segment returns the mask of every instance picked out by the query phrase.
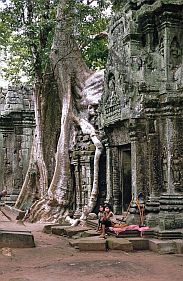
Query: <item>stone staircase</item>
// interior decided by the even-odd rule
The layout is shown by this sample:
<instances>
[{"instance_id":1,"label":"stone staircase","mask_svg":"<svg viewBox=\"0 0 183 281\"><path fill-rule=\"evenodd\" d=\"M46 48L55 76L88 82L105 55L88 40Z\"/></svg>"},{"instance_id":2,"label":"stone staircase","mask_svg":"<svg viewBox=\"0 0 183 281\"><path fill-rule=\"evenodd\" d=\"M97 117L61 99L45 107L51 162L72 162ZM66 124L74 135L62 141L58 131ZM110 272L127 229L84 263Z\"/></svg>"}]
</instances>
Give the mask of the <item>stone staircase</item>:
<instances>
[{"instance_id":1,"label":"stone staircase","mask_svg":"<svg viewBox=\"0 0 183 281\"><path fill-rule=\"evenodd\" d=\"M145 231L141 238L139 230L127 230L119 235L117 237L114 233L108 232L106 239L102 239L96 231L98 220L87 220L86 226L79 226L73 227L67 224L48 224L43 227L43 232L50 234L68 237L70 245L81 251L98 251L119 250L129 252L140 250L148 250L163 254L171 254L169 253L183 254L183 234L180 230L168 231L161 231L157 229L152 229ZM1 222L0 229L0 247L35 247L34 238L30 231L25 230L23 226L18 225L14 221L21 220L25 213L10 206L5 205L1 206L0 217Z\"/></svg>"},{"instance_id":2,"label":"stone staircase","mask_svg":"<svg viewBox=\"0 0 183 281\"><path fill-rule=\"evenodd\" d=\"M69 240L69 244L74 247L80 251L98 251L119 250L127 252L142 250L148 250L162 254L183 254L183 239L157 239L157 235L158 231L152 229L144 232L143 236L140 238L140 232L136 230L128 230L117 236L113 233L109 232L108 231L106 239L102 239L96 231L97 224L97 220L88 220L86 226L78 226L74 227L67 225L69 224L61 225L57 224L53 225L54 224L44 225L43 232L56 235L67 237Z\"/></svg>"}]
</instances>

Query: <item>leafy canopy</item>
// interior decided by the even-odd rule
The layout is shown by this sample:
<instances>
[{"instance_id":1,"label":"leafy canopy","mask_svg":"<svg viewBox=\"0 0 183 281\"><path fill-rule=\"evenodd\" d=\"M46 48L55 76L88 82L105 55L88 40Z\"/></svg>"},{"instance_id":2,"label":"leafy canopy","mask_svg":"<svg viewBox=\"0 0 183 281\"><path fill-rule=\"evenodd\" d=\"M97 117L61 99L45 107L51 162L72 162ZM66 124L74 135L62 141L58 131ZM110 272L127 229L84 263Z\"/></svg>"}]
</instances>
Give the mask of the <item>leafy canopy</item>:
<instances>
[{"instance_id":1,"label":"leafy canopy","mask_svg":"<svg viewBox=\"0 0 183 281\"><path fill-rule=\"evenodd\" d=\"M2 68L6 79L10 80L14 83L19 83L22 75L26 75L28 77L29 83L36 78L34 77L41 78L44 72L45 66L48 60L53 39L55 23L56 23L56 10L59 0L10 0L4 1L4 6L0 11L0 55L6 62L6 66ZM107 41L106 36L95 36L106 29L109 21L109 17L106 13L106 9L110 6L110 0L103 1L103 0L94 1L90 0L70 0L70 9L72 6L75 24L73 28L74 35L77 41L85 60L89 67L94 69L104 67L107 56Z\"/></svg>"}]
</instances>

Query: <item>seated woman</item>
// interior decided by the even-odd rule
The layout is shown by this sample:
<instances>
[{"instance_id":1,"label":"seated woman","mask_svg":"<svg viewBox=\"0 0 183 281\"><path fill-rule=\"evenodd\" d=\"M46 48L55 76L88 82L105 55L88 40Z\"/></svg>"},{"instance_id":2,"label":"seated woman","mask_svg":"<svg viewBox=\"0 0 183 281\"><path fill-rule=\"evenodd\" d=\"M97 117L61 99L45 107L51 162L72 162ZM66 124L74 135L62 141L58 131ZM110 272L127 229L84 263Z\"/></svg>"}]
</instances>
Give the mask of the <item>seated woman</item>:
<instances>
[{"instance_id":1,"label":"seated woman","mask_svg":"<svg viewBox=\"0 0 183 281\"><path fill-rule=\"evenodd\" d=\"M109 205L105 205L104 214L103 218L101 222L102 228L102 235L101 233L100 238L105 238L106 230L106 228L113 226L113 221L112 223L111 219L114 215L112 211L110 206Z\"/></svg>"}]
</instances>

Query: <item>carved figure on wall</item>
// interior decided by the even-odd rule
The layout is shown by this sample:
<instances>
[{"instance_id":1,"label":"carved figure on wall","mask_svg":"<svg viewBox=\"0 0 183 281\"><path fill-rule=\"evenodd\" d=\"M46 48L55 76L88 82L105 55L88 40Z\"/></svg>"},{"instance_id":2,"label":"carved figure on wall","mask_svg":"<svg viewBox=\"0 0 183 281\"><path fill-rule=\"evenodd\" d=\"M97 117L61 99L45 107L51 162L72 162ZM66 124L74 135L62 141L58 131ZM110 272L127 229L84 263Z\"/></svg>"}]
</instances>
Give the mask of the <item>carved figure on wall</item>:
<instances>
[{"instance_id":1,"label":"carved figure on wall","mask_svg":"<svg viewBox=\"0 0 183 281\"><path fill-rule=\"evenodd\" d=\"M160 40L159 47L159 51L160 55L164 57L164 40L162 37Z\"/></svg>"},{"instance_id":2,"label":"carved figure on wall","mask_svg":"<svg viewBox=\"0 0 183 281\"><path fill-rule=\"evenodd\" d=\"M173 68L178 67L181 63L181 50L180 45L177 38L175 37L174 37L171 43L170 48L170 63L172 67Z\"/></svg>"},{"instance_id":3,"label":"carved figure on wall","mask_svg":"<svg viewBox=\"0 0 183 281\"><path fill-rule=\"evenodd\" d=\"M115 91L115 78L113 74L111 75L110 75L108 83L108 88L111 96L114 95Z\"/></svg>"},{"instance_id":4,"label":"carved figure on wall","mask_svg":"<svg viewBox=\"0 0 183 281\"><path fill-rule=\"evenodd\" d=\"M167 151L166 147L163 147L162 160L162 170L163 186L163 190L166 190L167 186L168 171L167 160Z\"/></svg>"},{"instance_id":5,"label":"carved figure on wall","mask_svg":"<svg viewBox=\"0 0 183 281\"><path fill-rule=\"evenodd\" d=\"M115 78L113 74L109 76L108 85L108 97L106 106L109 107L113 105L111 104L115 104L116 95L115 92Z\"/></svg>"},{"instance_id":6,"label":"carved figure on wall","mask_svg":"<svg viewBox=\"0 0 183 281\"><path fill-rule=\"evenodd\" d=\"M142 58L138 57L132 57L131 60L131 66L134 71L139 71L142 67L143 61L142 63Z\"/></svg>"},{"instance_id":7,"label":"carved figure on wall","mask_svg":"<svg viewBox=\"0 0 183 281\"><path fill-rule=\"evenodd\" d=\"M148 69L152 70L155 69L154 61L153 58L152 54L148 53L147 54L145 57L144 63Z\"/></svg>"},{"instance_id":8,"label":"carved figure on wall","mask_svg":"<svg viewBox=\"0 0 183 281\"><path fill-rule=\"evenodd\" d=\"M98 114L97 109L98 109L98 105L90 105L92 104L88 105L88 119L92 125L96 125L97 121Z\"/></svg>"},{"instance_id":9,"label":"carved figure on wall","mask_svg":"<svg viewBox=\"0 0 183 281\"><path fill-rule=\"evenodd\" d=\"M158 78L161 83L165 81L166 65L167 62L165 60L165 46L164 37L161 37L160 42L159 40L158 53L160 54L155 54L156 59L155 62L157 70L159 69L160 73L159 72ZM166 78L167 80L167 77Z\"/></svg>"},{"instance_id":10,"label":"carved figure on wall","mask_svg":"<svg viewBox=\"0 0 183 281\"><path fill-rule=\"evenodd\" d=\"M11 174L12 172L12 166L10 162L10 161L7 160L9 159L5 159L4 165L5 167L5 174Z\"/></svg>"},{"instance_id":11,"label":"carved figure on wall","mask_svg":"<svg viewBox=\"0 0 183 281\"><path fill-rule=\"evenodd\" d=\"M173 180L174 185L180 185L181 181L181 177L182 163L182 159L180 155L179 154L178 149L175 149L173 155L171 159L171 164Z\"/></svg>"}]
</instances>

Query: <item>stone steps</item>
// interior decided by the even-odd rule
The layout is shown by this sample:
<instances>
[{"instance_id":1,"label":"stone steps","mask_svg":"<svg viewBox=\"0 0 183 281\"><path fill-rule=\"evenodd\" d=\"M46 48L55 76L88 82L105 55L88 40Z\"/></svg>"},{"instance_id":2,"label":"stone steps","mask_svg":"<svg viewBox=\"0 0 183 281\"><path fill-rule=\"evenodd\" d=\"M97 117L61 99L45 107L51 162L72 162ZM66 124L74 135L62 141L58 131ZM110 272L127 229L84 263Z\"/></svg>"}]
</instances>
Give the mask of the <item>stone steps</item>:
<instances>
[{"instance_id":1,"label":"stone steps","mask_svg":"<svg viewBox=\"0 0 183 281\"><path fill-rule=\"evenodd\" d=\"M69 243L71 246L76 248L80 250L81 251L98 251L117 250L121 250L126 252L130 252L133 251L133 246L131 242L126 239L118 239L113 237L109 237L106 239L102 239L96 236L94 237L88 237L75 240L70 240Z\"/></svg>"},{"instance_id":2,"label":"stone steps","mask_svg":"<svg viewBox=\"0 0 183 281\"><path fill-rule=\"evenodd\" d=\"M67 237L70 239L69 244L74 247L82 251L96 251L119 250L129 252L140 250L148 250L156 252L160 254L174 253L183 254L183 239L169 240L162 240L153 238L154 230L150 230L147 234L141 237L139 231L133 230L129 230L119 236L115 236L114 232L112 236L110 232L106 237L106 239L101 239L95 229L97 225L96 221L89 221L85 227L79 226L74 227L67 225L48 225L44 227L43 231L45 232Z\"/></svg>"}]
</instances>

